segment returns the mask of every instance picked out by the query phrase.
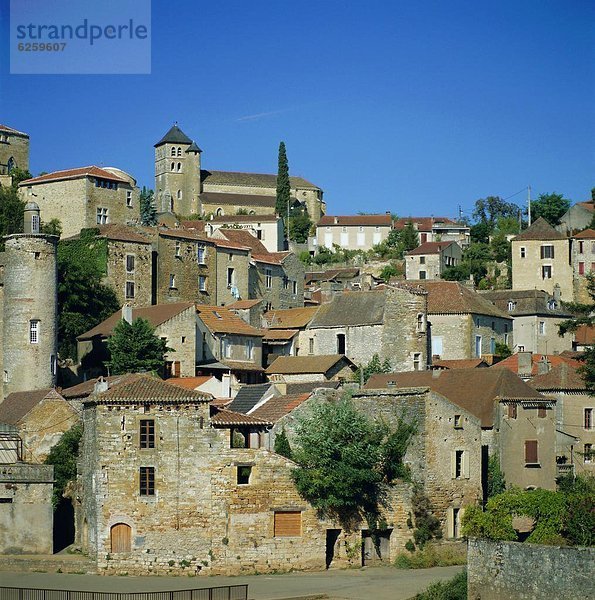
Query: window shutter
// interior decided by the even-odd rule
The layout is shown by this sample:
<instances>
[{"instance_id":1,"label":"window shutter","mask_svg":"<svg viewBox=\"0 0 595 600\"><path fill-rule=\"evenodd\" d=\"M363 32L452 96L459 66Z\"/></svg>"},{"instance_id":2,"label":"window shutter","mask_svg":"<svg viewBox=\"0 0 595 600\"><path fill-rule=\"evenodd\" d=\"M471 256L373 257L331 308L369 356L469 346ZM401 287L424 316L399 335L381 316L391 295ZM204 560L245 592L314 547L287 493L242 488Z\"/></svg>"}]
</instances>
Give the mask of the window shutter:
<instances>
[{"instance_id":1,"label":"window shutter","mask_svg":"<svg viewBox=\"0 0 595 600\"><path fill-rule=\"evenodd\" d=\"M451 451L451 476L453 479L456 478L456 451Z\"/></svg>"},{"instance_id":2,"label":"window shutter","mask_svg":"<svg viewBox=\"0 0 595 600\"><path fill-rule=\"evenodd\" d=\"M464 478L469 479L470 477L469 453L469 451L464 451L463 454L463 474Z\"/></svg>"},{"instance_id":3,"label":"window shutter","mask_svg":"<svg viewBox=\"0 0 595 600\"><path fill-rule=\"evenodd\" d=\"M450 538L454 537L454 527L453 514L453 510L451 507L447 512L447 527L448 537Z\"/></svg>"},{"instance_id":4,"label":"window shutter","mask_svg":"<svg viewBox=\"0 0 595 600\"><path fill-rule=\"evenodd\" d=\"M301 536L301 511L286 511L282 512L274 512L274 536L278 537Z\"/></svg>"},{"instance_id":5,"label":"window shutter","mask_svg":"<svg viewBox=\"0 0 595 600\"><path fill-rule=\"evenodd\" d=\"M529 464L533 464L538 463L538 442L535 440L525 440L525 463Z\"/></svg>"}]
</instances>

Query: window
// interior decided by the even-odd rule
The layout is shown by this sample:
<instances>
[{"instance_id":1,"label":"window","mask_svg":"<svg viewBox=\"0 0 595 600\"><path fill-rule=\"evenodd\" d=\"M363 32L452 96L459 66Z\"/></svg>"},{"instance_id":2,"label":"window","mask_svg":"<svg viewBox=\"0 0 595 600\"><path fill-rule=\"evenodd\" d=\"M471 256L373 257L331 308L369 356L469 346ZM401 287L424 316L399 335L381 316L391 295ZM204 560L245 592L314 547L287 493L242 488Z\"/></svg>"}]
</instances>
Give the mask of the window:
<instances>
[{"instance_id":1,"label":"window","mask_svg":"<svg viewBox=\"0 0 595 600\"><path fill-rule=\"evenodd\" d=\"M508 311L512 311L516 309L517 303L514 301L510 300L508 303Z\"/></svg>"},{"instance_id":2,"label":"window","mask_svg":"<svg viewBox=\"0 0 595 600\"><path fill-rule=\"evenodd\" d=\"M315 354L314 353L314 338L309 338L309 346L308 353L311 355Z\"/></svg>"},{"instance_id":3,"label":"window","mask_svg":"<svg viewBox=\"0 0 595 600\"><path fill-rule=\"evenodd\" d=\"M595 254L595 242L591 242L591 254Z\"/></svg>"},{"instance_id":4,"label":"window","mask_svg":"<svg viewBox=\"0 0 595 600\"><path fill-rule=\"evenodd\" d=\"M538 440L525 440L525 464L530 465L539 464L538 457Z\"/></svg>"},{"instance_id":5,"label":"window","mask_svg":"<svg viewBox=\"0 0 595 600\"><path fill-rule=\"evenodd\" d=\"M98 207L96 210L96 221L98 225L103 225L108 223L109 222L109 218L108 209L106 208Z\"/></svg>"},{"instance_id":6,"label":"window","mask_svg":"<svg viewBox=\"0 0 595 600\"><path fill-rule=\"evenodd\" d=\"M585 408L584 411L584 429L589 430L593 429L593 408Z\"/></svg>"},{"instance_id":7,"label":"window","mask_svg":"<svg viewBox=\"0 0 595 600\"><path fill-rule=\"evenodd\" d=\"M461 450L456 450L455 453L455 477L457 478L461 478L463 471L463 456L464 452Z\"/></svg>"},{"instance_id":8,"label":"window","mask_svg":"<svg viewBox=\"0 0 595 600\"><path fill-rule=\"evenodd\" d=\"M175 164L173 161L171 164L171 171L175 171Z\"/></svg>"},{"instance_id":9,"label":"window","mask_svg":"<svg viewBox=\"0 0 595 600\"><path fill-rule=\"evenodd\" d=\"M584 448L583 455L584 463L589 463L593 462L593 453L592 444L584 444Z\"/></svg>"},{"instance_id":10,"label":"window","mask_svg":"<svg viewBox=\"0 0 595 600\"><path fill-rule=\"evenodd\" d=\"M181 172L182 170L182 165L179 161L177 164L177 172Z\"/></svg>"},{"instance_id":11,"label":"window","mask_svg":"<svg viewBox=\"0 0 595 600\"><path fill-rule=\"evenodd\" d=\"M231 345L229 339L223 337L222 342L222 353L224 358L230 358L231 356Z\"/></svg>"},{"instance_id":12,"label":"window","mask_svg":"<svg viewBox=\"0 0 595 600\"><path fill-rule=\"evenodd\" d=\"M538 407L538 418L546 418L547 415L547 411L545 407Z\"/></svg>"},{"instance_id":13,"label":"window","mask_svg":"<svg viewBox=\"0 0 595 600\"><path fill-rule=\"evenodd\" d=\"M578 253L582 254L583 252L584 254L584 243L583 241L579 241L578 244Z\"/></svg>"},{"instance_id":14,"label":"window","mask_svg":"<svg viewBox=\"0 0 595 600\"><path fill-rule=\"evenodd\" d=\"M543 265L542 268L542 279L551 279L552 277L552 266L550 265Z\"/></svg>"},{"instance_id":15,"label":"window","mask_svg":"<svg viewBox=\"0 0 595 600\"><path fill-rule=\"evenodd\" d=\"M33 214L31 220L31 229L32 233L39 233L40 229L40 219L39 215L35 214Z\"/></svg>"},{"instance_id":16,"label":"window","mask_svg":"<svg viewBox=\"0 0 595 600\"><path fill-rule=\"evenodd\" d=\"M176 241L175 244L175 257L180 257L181 253L181 243L180 241Z\"/></svg>"},{"instance_id":17,"label":"window","mask_svg":"<svg viewBox=\"0 0 595 600\"><path fill-rule=\"evenodd\" d=\"M141 496L151 496L155 495L155 467L140 467L139 472L139 491Z\"/></svg>"},{"instance_id":18,"label":"window","mask_svg":"<svg viewBox=\"0 0 595 600\"><path fill-rule=\"evenodd\" d=\"M8 383L9 381L9 375L7 370L4 370L3 375L3 381L4 383Z\"/></svg>"},{"instance_id":19,"label":"window","mask_svg":"<svg viewBox=\"0 0 595 600\"><path fill-rule=\"evenodd\" d=\"M418 371L416 370L421 370L421 353L414 353L413 356L413 370Z\"/></svg>"},{"instance_id":20,"label":"window","mask_svg":"<svg viewBox=\"0 0 595 600\"><path fill-rule=\"evenodd\" d=\"M461 429L463 428L462 423L462 419L461 415L454 415L454 428L457 429Z\"/></svg>"},{"instance_id":21,"label":"window","mask_svg":"<svg viewBox=\"0 0 595 600\"><path fill-rule=\"evenodd\" d=\"M283 279L283 289L287 290L289 287L289 280L287 276L284 276Z\"/></svg>"},{"instance_id":22,"label":"window","mask_svg":"<svg viewBox=\"0 0 595 600\"><path fill-rule=\"evenodd\" d=\"M246 356L248 360L252 360L254 357L254 341L251 339L249 339L246 344Z\"/></svg>"},{"instance_id":23,"label":"window","mask_svg":"<svg viewBox=\"0 0 595 600\"><path fill-rule=\"evenodd\" d=\"M297 294L297 281L292 281L292 294L295 295Z\"/></svg>"},{"instance_id":24,"label":"window","mask_svg":"<svg viewBox=\"0 0 595 600\"><path fill-rule=\"evenodd\" d=\"M29 326L29 340L31 344L35 344L39 343L39 339L40 321L38 320L31 320Z\"/></svg>"},{"instance_id":25,"label":"window","mask_svg":"<svg viewBox=\"0 0 595 600\"><path fill-rule=\"evenodd\" d=\"M540 249L540 253L541 259L553 259L554 257L554 246L552 245L542 245Z\"/></svg>"},{"instance_id":26,"label":"window","mask_svg":"<svg viewBox=\"0 0 595 600\"><path fill-rule=\"evenodd\" d=\"M53 377L57 374L57 358L55 354L51 354L53 355L50 355L50 372Z\"/></svg>"},{"instance_id":27,"label":"window","mask_svg":"<svg viewBox=\"0 0 595 600\"><path fill-rule=\"evenodd\" d=\"M127 207L132 207L132 192L131 190L127 190L126 193L126 203Z\"/></svg>"},{"instance_id":28,"label":"window","mask_svg":"<svg viewBox=\"0 0 595 600\"><path fill-rule=\"evenodd\" d=\"M199 244L197 248L197 260L199 264L205 264L206 258L206 246L203 244Z\"/></svg>"},{"instance_id":29,"label":"window","mask_svg":"<svg viewBox=\"0 0 595 600\"><path fill-rule=\"evenodd\" d=\"M144 419L140 421L140 448L146 449L155 447L155 421L152 419Z\"/></svg>"},{"instance_id":30,"label":"window","mask_svg":"<svg viewBox=\"0 0 595 600\"><path fill-rule=\"evenodd\" d=\"M207 277L203 275L199 275L198 282L198 287L199 291L203 292L207 291Z\"/></svg>"},{"instance_id":31,"label":"window","mask_svg":"<svg viewBox=\"0 0 595 600\"><path fill-rule=\"evenodd\" d=\"M460 537L460 508L452 508L452 538L456 538Z\"/></svg>"},{"instance_id":32,"label":"window","mask_svg":"<svg viewBox=\"0 0 595 600\"><path fill-rule=\"evenodd\" d=\"M237 466L237 485L245 485L249 484L251 475L252 467L247 465Z\"/></svg>"},{"instance_id":33,"label":"window","mask_svg":"<svg viewBox=\"0 0 595 600\"><path fill-rule=\"evenodd\" d=\"M176 287L176 278L175 274L170 274L169 283L169 288L171 289L175 289Z\"/></svg>"},{"instance_id":34,"label":"window","mask_svg":"<svg viewBox=\"0 0 595 600\"><path fill-rule=\"evenodd\" d=\"M346 346L346 339L345 334L340 333L342 334L337 334L337 354L345 354Z\"/></svg>"},{"instance_id":35,"label":"window","mask_svg":"<svg viewBox=\"0 0 595 600\"><path fill-rule=\"evenodd\" d=\"M451 456L451 475L453 479L467 479L470 477L469 472L469 459L468 455L469 453L461 449L452 451Z\"/></svg>"},{"instance_id":36,"label":"window","mask_svg":"<svg viewBox=\"0 0 595 600\"><path fill-rule=\"evenodd\" d=\"M129 273L133 273L135 269L135 256L133 255L126 255L126 272Z\"/></svg>"},{"instance_id":37,"label":"window","mask_svg":"<svg viewBox=\"0 0 595 600\"><path fill-rule=\"evenodd\" d=\"M545 321L539 321L538 327L539 335L545 335Z\"/></svg>"},{"instance_id":38,"label":"window","mask_svg":"<svg viewBox=\"0 0 595 600\"><path fill-rule=\"evenodd\" d=\"M177 192L176 196L178 200L181 200L182 198L182 190L177 190Z\"/></svg>"},{"instance_id":39,"label":"window","mask_svg":"<svg viewBox=\"0 0 595 600\"><path fill-rule=\"evenodd\" d=\"M128 299L133 299L135 296L135 283L130 281L126 281L125 293L125 297Z\"/></svg>"},{"instance_id":40,"label":"window","mask_svg":"<svg viewBox=\"0 0 595 600\"><path fill-rule=\"evenodd\" d=\"M181 147L178 147L177 150L177 156L180 157L182 156L182 151Z\"/></svg>"},{"instance_id":41,"label":"window","mask_svg":"<svg viewBox=\"0 0 595 600\"><path fill-rule=\"evenodd\" d=\"M229 288L233 286L235 281L235 274L234 268L228 266L227 271L227 287Z\"/></svg>"},{"instance_id":42,"label":"window","mask_svg":"<svg viewBox=\"0 0 595 600\"><path fill-rule=\"evenodd\" d=\"M274 537L294 537L301 536L301 511L284 511L282 512L274 511Z\"/></svg>"},{"instance_id":43,"label":"window","mask_svg":"<svg viewBox=\"0 0 595 600\"><path fill-rule=\"evenodd\" d=\"M491 337L490 340L490 352L491 354L495 354L496 346L496 342L494 337Z\"/></svg>"},{"instance_id":44,"label":"window","mask_svg":"<svg viewBox=\"0 0 595 600\"><path fill-rule=\"evenodd\" d=\"M443 336L432 336L431 342L432 346L432 356L436 356L440 357L443 353Z\"/></svg>"},{"instance_id":45,"label":"window","mask_svg":"<svg viewBox=\"0 0 595 600\"><path fill-rule=\"evenodd\" d=\"M481 358L482 348L482 336L476 334L475 339L475 357L480 358Z\"/></svg>"},{"instance_id":46,"label":"window","mask_svg":"<svg viewBox=\"0 0 595 600\"><path fill-rule=\"evenodd\" d=\"M508 418L512 419L516 419L517 417L517 405L515 404L509 404L508 407Z\"/></svg>"},{"instance_id":47,"label":"window","mask_svg":"<svg viewBox=\"0 0 595 600\"><path fill-rule=\"evenodd\" d=\"M425 328L424 327L424 314L422 313L417 313L416 330L418 332L423 332Z\"/></svg>"},{"instance_id":48,"label":"window","mask_svg":"<svg viewBox=\"0 0 595 600\"><path fill-rule=\"evenodd\" d=\"M579 275L584 275L585 273L585 263L583 262L579 262L578 265L578 271Z\"/></svg>"},{"instance_id":49,"label":"window","mask_svg":"<svg viewBox=\"0 0 595 600\"><path fill-rule=\"evenodd\" d=\"M265 271L265 286L268 290L272 288L272 271L270 268L266 268Z\"/></svg>"},{"instance_id":50,"label":"window","mask_svg":"<svg viewBox=\"0 0 595 600\"><path fill-rule=\"evenodd\" d=\"M520 247L520 258L525 258L526 256L526 248L524 247Z\"/></svg>"},{"instance_id":51,"label":"window","mask_svg":"<svg viewBox=\"0 0 595 600\"><path fill-rule=\"evenodd\" d=\"M425 264L425 256L420 256L420 259L419 260L420 264Z\"/></svg>"},{"instance_id":52,"label":"window","mask_svg":"<svg viewBox=\"0 0 595 600\"><path fill-rule=\"evenodd\" d=\"M419 271L419 279L421 280L425 280L426 278L426 271Z\"/></svg>"},{"instance_id":53,"label":"window","mask_svg":"<svg viewBox=\"0 0 595 600\"><path fill-rule=\"evenodd\" d=\"M174 157L176 156L176 148L174 147L172 147L171 152L171 156Z\"/></svg>"}]
</instances>

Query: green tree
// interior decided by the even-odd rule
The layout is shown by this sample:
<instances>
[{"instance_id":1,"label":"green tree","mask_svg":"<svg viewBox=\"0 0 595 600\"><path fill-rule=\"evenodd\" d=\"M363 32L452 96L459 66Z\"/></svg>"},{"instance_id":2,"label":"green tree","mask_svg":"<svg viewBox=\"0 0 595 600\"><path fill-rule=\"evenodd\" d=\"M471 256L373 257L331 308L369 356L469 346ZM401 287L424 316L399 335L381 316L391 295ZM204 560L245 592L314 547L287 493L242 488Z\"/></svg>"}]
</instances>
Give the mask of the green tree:
<instances>
[{"instance_id":1,"label":"green tree","mask_svg":"<svg viewBox=\"0 0 595 600\"><path fill-rule=\"evenodd\" d=\"M413 510L414 522L415 527L413 535L416 544L419 548L423 548L425 544L433 539L441 539L442 535L441 525L439 519L434 516L430 500L423 488L422 484L416 483L413 487L413 492L411 501Z\"/></svg>"},{"instance_id":2,"label":"green tree","mask_svg":"<svg viewBox=\"0 0 595 600\"><path fill-rule=\"evenodd\" d=\"M153 226L157 225L157 212L154 200L154 191L143 186L140 195L140 216L142 225L149 226Z\"/></svg>"},{"instance_id":3,"label":"green tree","mask_svg":"<svg viewBox=\"0 0 595 600\"><path fill-rule=\"evenodd\" d=\"M512 355L512 351L508 345L502 342L496 342L495 347L495 355L502 359L507 358Z\"/></svg>"},{"instance_id":4,"label":"green tree","mask_svg":"<svg viewBox=\"0 0 595 600\"><path fill-rule=\"evenodd\" d=\"M471 274L469 266L466 264L459 264L461 265L452 266L445 269L442 274L442 279L450 281L464 281L468 280Z\"/></svg>"},{"instance_id":5,"label":"green tree","mask_svg":"<svg viewBox=\"0 0 595 600\"><path fill-rule=\"evenodd\" d=\"M473 214L473 218L476 220L476 224L482 224L487 227L487 235L491 235L494 231L500 218L518 218L520 208L516 204L507 202L497 196L489 196L484 199L478 199L475 203ZM487 239L477 240L480 241L487 242Z\"/></svg>"},{"instance_id":6,"label":"green tree","mask_svg":"<svg viewBox=\"0 0 595 600\"><path fill-rule=\"evenodd\" d=\"M402 273L400 269L394 264L390 264L383 267L379 275L382 280L388 283L392 277L395 277Z\"/></svg>"},{"instance_id":7,"label":"green tree","mask_svg":"<svg viewBox=\"0 0 595 600\"><path fill-rule=\"evenodd\" d=\"M4 251L4 241L3 236L11 235L15 233L21 233L23 230L23 216L25 203L20 200L16 187L13 182L13 186L0 186L0 251Z\"/></svg>"},{"instance_id":8,"label":"green tree","mask_svg":"<svg viewBox=\"0 0 595 600\"><path fill-rule=\"evenodd\" d=\"M276 435L274 445L274 452L283 456L289 459L292 459L292 452L289 440L286 433L284 428L282 428L281 432Z\"/></svg>"},{"instance_id":9,"label":"green tree","mask_svg":"<svg viewBox=\"0 0 595 600\"><path fill-rule=\"evenodd\" d=\"M48 223L42 222L40 229L42 233L50 235L54 235L60 237L62 232L62 225L60 220L56 218L52 218Z\"/></svg>"},{"instance_id":10,"label":"green tree","mask_svg":"<svg viewBox=\"0 0 595 600\"><path fill-rule=\"evenodd\" d=\"M295 207L291 212L287 229L288 231L288 238L298 243L303 243L307 242L312 223L304 206Z\"/></svg>"},{"instance_id":11,"label":"green tree","mask_svg":"<svg viewBox=\"0 0 595 600\"><path fill-rule=\"evenodd\" d=\"M359 382L361 379L363 370L363 380L365 384L373 374L384 373L388 373L392 372L392 367L388 358L381 362L379 356L376 352L367 364L362 367L360 367L353 373L353 380Z\"/></svg>"},{"instance_id":12,"label":"green tree","mask_svg":"<svg viewBox=\"0 0 595 600\"><path fill-rule=\"evenodd\" d=\"M561 218L570 207L570 200L564 198L562 194L552 193L547 194L540 194L537 199L531 202L531 213L533 221L542 216L552 227L559 225Z\"/></svg>"},{"instance_id":13,"label":"green tree","mask_svg":"<svg viewBox=\"0 0 595 600\"><path fill-rule=\"evenodd\" d=\"M54 465L54 485L52 499L52 503L55 509L59 503L68 482L76 480L77 472L77 462L80 443L82 435L82 426L76 425L64 433L57 444L51 448L50 452L46 458L45 464Z\"/></svg>"},{"instance_id":14,"label":"green tree","mask_svg":"<svg viewBox=\"0 0 595 600\"><path fill-rule=\"evenodd\" d=\"M497 233L492 239L490 246L492 252L493 258L496 262L505 262L511 259L511 244L506 238L506 234L502 233Z\"/></svg>"},{"instance_id":15,"label":"green tree","mask_svg":"<svg viewBox=\"0 0 595 600\"><path fill-rule=\"evenodd\" d=\"M498 455L493 453L488 459L487 478L487 493L488 499L505 491L506 487L504 474L501 470Z\"/></svg>"},{"instance_id":16,"label":"green tree","mask_svg":"<svg viewBox=\"0 0 595 600\"><path fill-rule=\"evenodd\" d=\"M131 324L122 318L115 327L107 343L110 354L109 366L111 374L120 374L144 371L162 371L164 366L164 358L166 353L173 350L168 348L165 341L155 335L155 331L148 321L138 317Z\"/></svg>"},{"instance_id":17,"label":"green tree","mask_svg":"<svg viewBox=\"0 0 595 600\"><path fill-rule=\"evenodd\" d=\"M278 156L278 169L276 185L276 211L278 215L285 218L287 214L290 200L290 182L288 161L286 151L285 143L282 140L279 145Z\"/></svg>"},{"instance_id":18,"label":"green tree","mask_svg":"<svg viewBox=\"0 0 595 600\"><path fill-rule=\"evenodd\" d=\"M478 285L480 280L486 276L488 263L492 260L493 256L490 248L488 244L480 243L473 243L464 251L462 264L465 264L468 268L471 275L472 275L476 285Z\"/></svg>"},{"instance_id":19,"label":"green tree","mask_svg":"<svg viewBox=\"0 0 595 600\"><path fill-rule=\"evenodd\" d=\"M407 222L403 228L400 233L400 239L404 252L411 251L419 246L419 237L417 231L416 231L412 222Z\"/></svg>"},{"instance_id":20,"label":"green tree","mask_svg":"<svg viewBox=\"0 0 595 600\"><path fill-rule=\"evenodd\" d=\"M369 523L375 523L385 494L386 488L395 472L395 465L401 465L407 445L415 430L413 426L400 421L397 429L405 429L400 442L387 443L394 431L390 431L385 424L371 419L357 409L349 397L344 397L337 402L321 402L316 404L298 421L296 435L297 445L293 450L293 458L298 465L292 475L299 493L317 509L320 515L338 519L346 529L350 530L365 517Z\"/></svg>"}]
</instances>

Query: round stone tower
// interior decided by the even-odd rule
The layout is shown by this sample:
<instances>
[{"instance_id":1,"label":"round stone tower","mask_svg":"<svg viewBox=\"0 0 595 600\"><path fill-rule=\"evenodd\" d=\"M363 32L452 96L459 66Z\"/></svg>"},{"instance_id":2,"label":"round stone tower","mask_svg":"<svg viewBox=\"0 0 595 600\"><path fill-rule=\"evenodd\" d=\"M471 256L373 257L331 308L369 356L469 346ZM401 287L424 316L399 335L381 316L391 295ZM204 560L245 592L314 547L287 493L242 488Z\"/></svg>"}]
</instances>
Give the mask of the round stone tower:
<instances>
[{"instance_id":1,"label":"round stone tower","mask_svg":"<svg viewBox=\"0 0 595 600\"><path fill-rule=\"evenodd\" d=\"M55 385L57 366L57 263L56 258L58 237L36 233L39 229L35 225L39 223L39 208L28 204L25 219L25 233L6 236L4 260L3 343L3 366L4 396L12 392L47 388Z\"/></svg>"}]
</instances>

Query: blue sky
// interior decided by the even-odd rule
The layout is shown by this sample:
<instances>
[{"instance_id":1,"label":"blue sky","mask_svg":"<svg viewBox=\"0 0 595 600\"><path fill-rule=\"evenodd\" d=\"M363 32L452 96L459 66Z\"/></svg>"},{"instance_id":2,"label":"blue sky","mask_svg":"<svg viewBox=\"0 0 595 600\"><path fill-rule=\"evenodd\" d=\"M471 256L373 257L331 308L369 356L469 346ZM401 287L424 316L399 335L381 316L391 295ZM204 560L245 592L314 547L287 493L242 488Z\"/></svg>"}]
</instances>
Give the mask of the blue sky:
<instances>
[{"instance_id":1,"label":"blue sky","mask_svg":"<svg viewBox=\"0 0 595 600\"><path fill-rule=\"evenodd\" d=\"M279 140L286 141L291 174L302 176L324 188L329 214L391 211L401 215L457 215L459 205L469 213L476 199L490 195L510 196L531 184L534 193L558 191L575 201L587 200L595 181L595 3L589 0L443 1L257 1L153 1L151 75L9 75L8 0L0 0L0 121L31 134L31 171L35 173L90 164L115 165L130 172L143 185L153 186L153 145L175 120L201 146L204 168L275 173ZM524 203L526 191L510 199Z\"/></svg>"}]
</instances>

